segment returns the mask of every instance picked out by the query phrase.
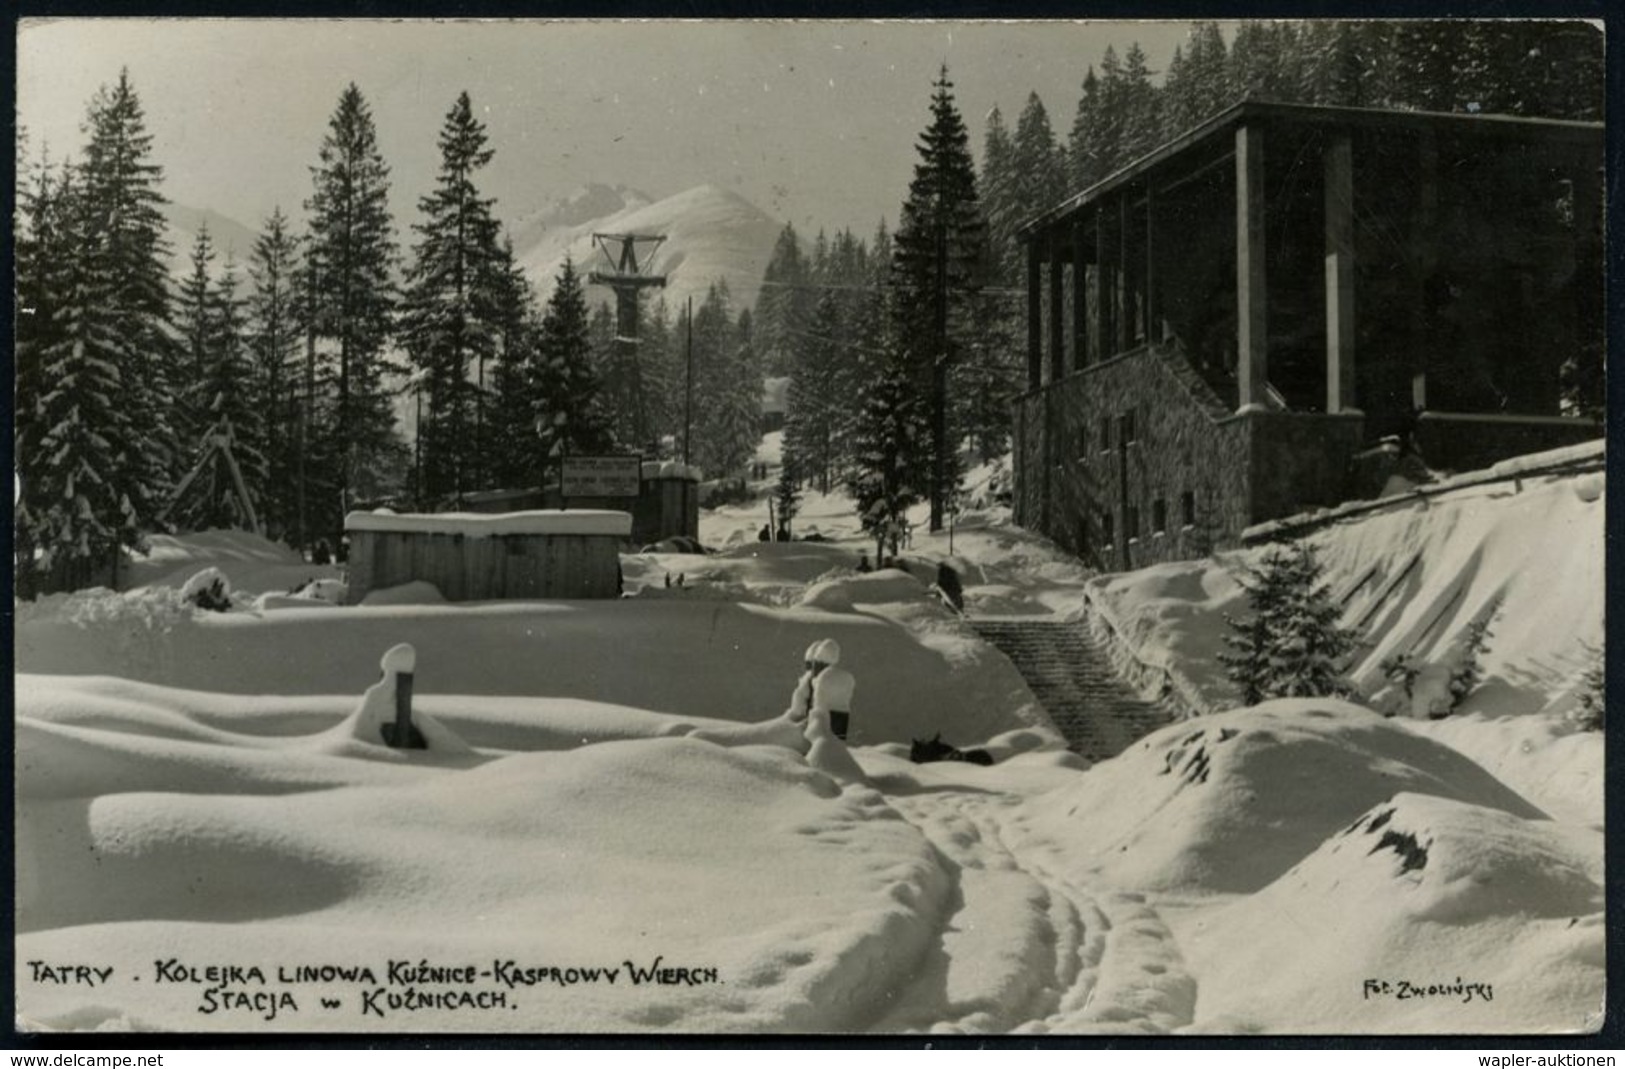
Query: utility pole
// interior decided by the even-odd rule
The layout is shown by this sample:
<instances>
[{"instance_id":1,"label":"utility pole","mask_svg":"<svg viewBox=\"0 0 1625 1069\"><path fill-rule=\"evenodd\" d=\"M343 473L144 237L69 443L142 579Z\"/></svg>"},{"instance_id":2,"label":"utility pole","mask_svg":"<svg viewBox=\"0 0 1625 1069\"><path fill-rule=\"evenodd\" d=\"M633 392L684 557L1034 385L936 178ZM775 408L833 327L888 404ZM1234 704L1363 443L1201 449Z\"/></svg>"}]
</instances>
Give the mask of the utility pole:
<instances>
[{"instance_id":1,"label":"utility pole","mask_svg":"<svg viewBox=\"0 0 1625 1069\"><path fill-rule=\"evenodd\" d=\"M647 438L648 425L642 390L641 369L638 362L638 301L641 290L652 287L665 287L666 275L644 274L643 269L665 239L665 235L617 234L593 233L593 240L611 266L608 270L592 270L588 276L588 283L608 286L616 295L616 350L622 364L630 369L632 377L633 409L633 440L641 445ZM642 265L639 261L637 249L640 243L649 247ZM611 243L619 243L619 256L611 255Z\"/></svg>"},{"instance_id":2,"label":"utility pole","mask_svg":"<svg viewBox=\"0 0 1625 1069\"><path fill-rule=\"evenodd\" d=\"M692 295L687 298L686 315L687 326L686 337L686 367L683 446L683 462L686 467L690 462L690 447L693 392L693 318Z\"/></svg>"}]
</instances>

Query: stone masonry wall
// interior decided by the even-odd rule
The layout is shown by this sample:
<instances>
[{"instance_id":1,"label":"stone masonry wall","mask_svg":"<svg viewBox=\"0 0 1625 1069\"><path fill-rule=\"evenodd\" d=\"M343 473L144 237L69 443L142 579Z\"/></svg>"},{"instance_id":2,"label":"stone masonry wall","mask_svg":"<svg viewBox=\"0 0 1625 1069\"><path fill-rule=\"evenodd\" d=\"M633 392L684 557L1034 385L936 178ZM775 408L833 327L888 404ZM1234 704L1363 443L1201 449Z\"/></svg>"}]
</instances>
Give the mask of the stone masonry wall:
<instances>
[{"instance_id":1,"label":"stone masonry wall","mask_svg":"<svg viewBox=\"0 0 1625 1069\"><path fill-rule=\"evenodd\" d=\"M1039 531L1102 570L1130 569L1161 561L1198 557L1233 541L1251 521L1248 423L1241 419L1217 421L1166 364L1167 356L1142 349L1070 374L1054 385L1019 400L1017 464L1024 466L1016 521Z\"/></svg>"}]
</instances>

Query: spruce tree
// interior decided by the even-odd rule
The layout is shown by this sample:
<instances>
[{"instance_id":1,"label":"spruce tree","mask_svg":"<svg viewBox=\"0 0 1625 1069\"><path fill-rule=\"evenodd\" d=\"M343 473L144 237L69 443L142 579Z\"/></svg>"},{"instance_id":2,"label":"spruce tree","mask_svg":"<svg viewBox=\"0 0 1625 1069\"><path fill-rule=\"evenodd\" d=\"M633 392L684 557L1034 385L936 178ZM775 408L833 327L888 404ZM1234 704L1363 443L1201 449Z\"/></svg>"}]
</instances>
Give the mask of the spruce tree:
<instances>
[{"instance_id":1,"label":"spruce tree","mask_svg":"<svg viewBox=\"0 0 1625 1069\"><path fill-rule=\"evenodd\" d=\"M190 270L180 284L176 310L176 322L185 350L185 385L180 394L179 428L184 443L183 454L188 466L196 456L211 425L209 386L217 340L215 336L216 318L213 307L215 253L211 236L206 222L199 225L190 254Z\"/></svg>"},{"instance_id":2,"label":"spruce tree","mask_svg":"<svg viewBox=\"0 0 1625 1069\"><path fill-rule=\"evenodd\" d=\"M725 354L725 375L730 387L719 399L720 405L716 427L716 470L720 472L737 472L745 468L755 453L761 438L761 413L762 373L760 360L754 344L753 317L749 308L741 309L729 332ZM727 296L726 281L719 281L718 287L725 301Z\"/></svg>"},{"instance_id":3,"label":"spruce tree","mask_svg":"<svg viewBox=\"0 0 1625 1069\"><path fill-rule=\"evenodd\" d=\"M1107 173L1107 152L1101 128L1103 104L1100 81L1091 65L1086 72L1068 141L1067 158L1071 183L1074 189L1085 189L1100 181Z\"/></svg>"},{"instance_id":4,"label":"spruce tree","mask_svg":"<svg viewBox=\"0 0 1625 1069\"><path fill-rule=\"evenodd\" d=\"M26 225L17 238L17 467L24 487L18 517L22 589L69 588L112 578L119 546L137 546L165 505L178 461L175 429L176 348L171 336L160 168L151 161L143 109L125 71L115 83L101 88L90 102L85 127L88 137L83 160L54 178L44 162L22 204Z\"/></svg>"},{"instance_id":5,"label":"spruce tree","mask_svg":"<svg viewBox=\"0 0 1625 1069\"><path fill-rule=\"evenodd\" d=\"M266 496L267 462L265 447L266 413L256 386L257 372L247 334L247 302L240 294L240 273L234 255L228 252L210 298L216 344L213 362L210 404L216 423L230 428L234 458L256 519L264 520L259 514ZM234 508L230 514L220 516L216 524L244 528L248 518Z\"/></svg>"},{"instance_id":6,"label":"spruce tree","mask_svg":"<svg viewBox=\"0 0 1625 1069\"><path fill-rule=\"evenodd\" d=\"M14 454L21 490L15 522L18 593L28 597L37 591L39 577L34 568L34 550L43 533L37 528L48 504L40 479L43 437L49 426L45 421L44 401L50 385L46 372L46 356L63 341L65 324L61 313L66 303L68 273L75 251L71 216L73 169L65 167L55 174L48 160L42 157L21 191L14 225L15 254L14 403Z\"/></svg>"},{"instance_id":7,"label":"spruce tree","mask_svg":"<svg viewBox=\"0 0 1625 1069\"><path fill-rule=\"evenodd\" d=\"M922 398L914 387L913 370L890 334L892 316L882 291L877 288L864 313L861 338L864 351L873 357L873 380L864 395L854 450L855 464L849 490L855 501L863 530L876 540L876 562L896 553L908 532L907 510L922 499L919 489L924 483L920 459L925 454L920 445L929 435L929 421Z\"/></svg>"},{"instance_id":8,"label":"spruce tree","mask_svg":"<svg viewBox=\"0 0 1625 1069\"><path fill-rule=\"evenodd\" d=\"M535 394L542 377L539 347L540 315L533 286L513 256L512 240L505 238L500 249L501 266L498 292L498 354L492 376L492 408L489 432L492 484L505 488L518 488L538 485L543 479L543 455L538 451L539 435L537 420L541 399Z\"/></svg>"},{"instance_id":9,"label":"spruce tree","mask_svg":"<svg viewBox=\"0 0 1625 1069\"><path fill-rule=\"evenodd\" d=\"M948 492L958 481L958 435L949 422L951 372L966 350L970 297L984 283L987 234L965 127L959 114L945 65L933 87L930 124L917 143L918 159L893 242L893 283L898 295L893 305L896 345L911 374L915 390L927 401L933 429L927 441L913 443L913 449L923 449L924 469L930 472L931 530L941 530Z\"/></svg>"},{"instance_id":10,"label":"spruce tree","mask_svg":"<svg viewBox=\"0 0 1625 1069\"><path fill-rule=\"evenodd\" d=\"M246 313L246 338L252 364L257 404L264 417L263 435L266 477L262 519L271 538L285 538L295 523L297 509L296 492L300 358L294 288L298 259L297 243L279 207L269 217L255 243L249 266L250 290Z\"/></svg>"},{"instance_id":11,"label":"spruce tree","mask_svg":"<svg viewBox=\"0 0 1625 1069\"><path fill-rule=\"evenodd\" d=\"M768 376L789 375L794 352L807 328L816 294L811 285L810 268L800 248L800 240L792 224L787 223L778 236L766 267L755 307L755 325L757 340Z\"/></svg>"},{"instance_id":12,"label":"spruce tree","mask_svg":"<svg viewBox=\"0 0 1625 1069\"><path fill-rule=\"evenodd\" d=\"M497 351L500 254L491 199L480 196L475 176L493 157L483 124L473 117L469 94L462 92L446 116L438 140L441 164L434 189L418 201L423 220L413 226L420 238L414 247L402 304L400 340L424 384L428 422L418 428L423 454L424 491L431 499L449 496L455 500L484 485L486 372Z\"/></svg>"},{"instance_id":13,"label":"spruce tree","mask_svg":"<svg viewBox=\"0 0 1625 1069\"><path fill-rule=\"evenodd\" d=\"M1318 560L1309 544L1271 546L1257 566L1245 566L1244 586L1251 616L1244 621L1225 615L1233 632L1224 639L1231 652L1218 654L1228 677L1237 687L1246 705L1278 697L1342 696L1350 690L1341 673L1341 662L1354 647L1354 634L1338 624L1340 609L1330 598Z\"/></svg>"},{"instance_id":14,"label":"spruce tree","mask_svg":"<svg viewBox=\"0 0 1625 1069\"><path fill-rule=\"evenodd\" d=\"M150 160L152 137L146 132L144 111L125 70L115 84L102 87L92 102L88 121L89 139L79 173L79 257L85 261L77 293L98 306L84 311L80 339L88 346L98 347L116 369L121 385L116 414L92 430L110 444L113 470L102 472L109 488L96 520L126 545L135 546L166 503L180 460L175 420L178 373L169 319L170 300L160 167Z\"/></svg>"},{"instance_id":15,"label":"spruce tree","mask_svg":"<svg viewBox=\"0 0 1625 1069\"><path fill-rule=\"evenodd\" d=\"M803 342L790 369L790 380L787 391L783 448L787 466L794 468L800 478L817 479L821 491L828 492L832 468L836 462L834 451L838 431L837 416L853 395L840 393L841 333L837 299L833 290L826 290L820 296L807 338Z\"/></svg>"},{"instance_id":16,"label":"spruce tree","mask_svg":"<svg viewBox=\"0 0 1625 1069\"><path fill-rule=\"evenodd\" d=\"M397 370L388 356L396 298L391 273L396 254L388 205L389 171L380 154L370 108L354 82L340 95L313 169L313 195L305 204L311 215L306 257L313 274L315 339L328 344L320 356L332 410L317 433L325 477L338 491L308 502L317 528L340 538L343 514L357 497L383 493L392 485L405 452L396 438L388 375Z\"/></svg>"},{"instance_id":17,"label":"spruce tree","mask_svg":"<svg viewBox=\"0 0 1625 1069\"><path fill-rule=\"evenodd\" d=\"M113 287L93 256L67 254L53 264L36 295L35 315L50 315L50 337L38 354L41 388L34 411L39 423L22 438L33 447L18 458L25 489L26 543L38 556L24 563L38 575L23 577L29 589L73 589L100 579L110 554L116 550L127 500L117 482L119 442L129 427L118 320L107 299ZM79 203L80 189L72 173L65 173L51 192L54 211L60 211L60 251L89 248L88 216Z\"/></svg>"},{"instance_id":18,"label":"spruce tree","mask_svg":"<svg viewBox=\"0 0 1625 1069\"><path fill-rule=\"evenodd\" d=\"M800 499L796 469L791 463L787 462L781 465L779 478L775 490L776 513L779 527L787 536L793 533L793 521L799 510Z\"/></svg>"},{"instance_id":19,"label":"spruce tree","mask_svg":"<svg viewBox=\"0 0 1625 1069\"><path fill-rule=\"evenodd\" d=\"M683 362L674 338L666 299L662 293L652 301L640 301L640 357L645 404L649 422L649 435L660 457L671 457L674 449L679 449L685 399L685 384Z\"/></svg>"},{"instance_id":20,"label":"spruce tree","mask_svg":"<svg viewBox=\"0 0 1625 1069\"><path fill-rule=\"evenodd\" d=\"M613 435L600 396L600 382L593 363L588 310L580 278L568 256L560 272L539 328L530 391L535 403L534 416L544 457L553 454L589 454L605 452L613 446Z\"/></svg>"},{"instance_id":21,"label":"spruce tree","mask_svg":"<svg viewBox=\"0 0 1625 1069\"><path fill-rule=\"evenodd\" d=\"M1161 139L1160 96L1152 82L1146 56L1137 41L1131 43L1124 56L1120 92L1115 101L1121 120L1121 140L1117 166L1125 165L1154 149Z\"/></svg>"}]
</instances>

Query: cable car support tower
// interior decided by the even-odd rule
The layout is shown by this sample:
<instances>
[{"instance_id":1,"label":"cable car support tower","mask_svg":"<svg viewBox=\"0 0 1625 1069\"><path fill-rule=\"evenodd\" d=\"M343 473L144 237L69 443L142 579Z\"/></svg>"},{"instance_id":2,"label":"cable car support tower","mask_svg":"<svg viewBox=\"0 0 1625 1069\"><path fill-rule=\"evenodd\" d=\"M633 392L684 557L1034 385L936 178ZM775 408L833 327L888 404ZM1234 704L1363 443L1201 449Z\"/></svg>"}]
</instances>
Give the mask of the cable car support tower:
<instances>
[{"instance_id":1,"label":"cable car support tower","mask_svg":"<svg viewBox=\"0 0 1625 1069\"><path fill-rule=\"evenodd\" d=\"M647 273L643 270L651 264L656 250L666 239L665 235L593 233L593 241L608 263L609 269L593 269L588 276L588 283L608 286L616 296L616 335L614 340L617 359L629 371L633 410L633 435L639 449L646 448L650 432L643 393L642 376L638 353L640 343L638 305L640 291L654 287L665 287L666 275ZM645 249L640 260L640 245Z\"/></svg>"}]
</instances>

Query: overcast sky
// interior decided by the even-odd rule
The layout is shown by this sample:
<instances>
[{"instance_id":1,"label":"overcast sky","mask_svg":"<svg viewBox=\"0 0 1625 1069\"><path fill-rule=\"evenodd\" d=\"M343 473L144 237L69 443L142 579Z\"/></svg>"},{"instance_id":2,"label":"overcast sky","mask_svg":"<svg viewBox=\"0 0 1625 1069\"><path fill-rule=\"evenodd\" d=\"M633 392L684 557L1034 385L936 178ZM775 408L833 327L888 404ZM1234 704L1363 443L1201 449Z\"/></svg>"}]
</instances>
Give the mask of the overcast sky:
<instances>
[{"instance_id":1,"label":"overcast sky","mask_svg":"<svg viewBox=\"0 0 1625 1069\"><path fill-rule=\"evenodd\" d=\"M623 183L659 198L707 181L737 191L771 214L807 230L850 226L866 236L883 215L893 224L916 158L914 140L927 123L931 84L944 61L978 153L990 107L1000 106L1012 128L1030 90L1039 92L1059 136L1069 130L1084 72L1110 43L1121 52L1138 39L1158 73L1187 34L1188 24L1057 22L436 22L62 19L24 22L18 34L18 107L33 159L45 142L53 159L81 152L86 104L126 66L143 104L170 200L219 211L256 230L275 204L300 221L318 148L342 88L354 80L374 110L381 152L392 169L391 205L399 227L417 219L416 199L431 187L438 162L436 135L459 90L468 90L497 155L480 180L505 220L553 202L586 182Z\"/></svg>"}]
</instances>

